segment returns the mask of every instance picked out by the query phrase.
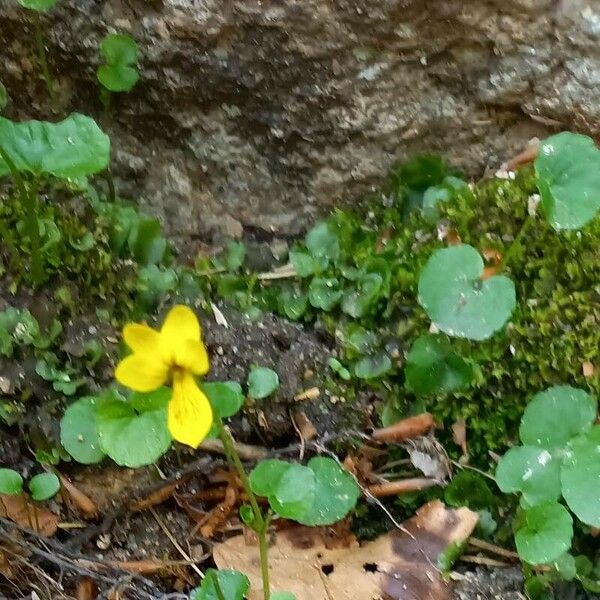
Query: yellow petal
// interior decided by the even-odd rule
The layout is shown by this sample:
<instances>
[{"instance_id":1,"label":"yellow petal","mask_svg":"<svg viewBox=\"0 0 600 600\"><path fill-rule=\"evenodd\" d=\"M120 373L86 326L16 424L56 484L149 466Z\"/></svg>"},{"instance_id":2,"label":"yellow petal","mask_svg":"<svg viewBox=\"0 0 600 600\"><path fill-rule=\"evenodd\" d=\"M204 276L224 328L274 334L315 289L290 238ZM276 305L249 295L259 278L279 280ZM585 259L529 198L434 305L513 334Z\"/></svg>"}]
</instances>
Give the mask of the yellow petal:
<instances>
[{"instance_id":1,"label":"yellow petal","mask_svg":"<svg viewBox=\"0 0 600 600\"><path fill-rule=\"evenodd\" d=\"M191 374L185 373L175 373L173 383L173 395L168 407L168 427L173 439L192 447L196 449L208 433L212 425L213 417L211 406L207 397L199 388Z\"/></svg>"},{"instance_id":2,"label":"yellow petal","mask_svg":"<svg viewBox=\"0 0 600 600\"><path fill-rule=\"evenodd\" d=\"M180 350L180 346L185 346L185 340L192 340L200 342L201 331L199 322L194 312L186 306L182 305L176 305L169 311L161 329L160 334L161 351L166 362L171 363L175 362L175 357L181 352L185 353L185 349Z\"/></svg>"},{"instance_id":3,"label":"yellow petal","mask_svg":"<svg viewBox=\"0 0 600 600\"><path fill-rule=\"evenodd\" d=\"M118 365L115 372L116 379L124 386L136 391L143 392L151 391L158 388L166 381L168 373L168 366L162 360L160 354L153 355L145 354L133 354L123 359Z\"/></svg>"},{"instance_id":4,"label":"yellow petal","mask_svg":"<svg viewBox=\"0 0 600 600\"><path fill-rule=\"evenodd\" d=\"M203 375L207 373L209 369L209 360L207 351L203 343L189 339L180 342L176 348L175 357L175 364L180 367L196 375Z\"/></svg>"},{"instance_id":5,"label":"yellow petal","mask_svg":"<svg viewBox=\"0 0 600 600\"><path fill-rule=\"evenodd\" d=\"M160 341L160 334L148 326L143 324L132 323L126 325L123 330L124 341L131 350L136 353L143 353L158 354L160 351L159 347Z\"/></svg>"}]
</instances>

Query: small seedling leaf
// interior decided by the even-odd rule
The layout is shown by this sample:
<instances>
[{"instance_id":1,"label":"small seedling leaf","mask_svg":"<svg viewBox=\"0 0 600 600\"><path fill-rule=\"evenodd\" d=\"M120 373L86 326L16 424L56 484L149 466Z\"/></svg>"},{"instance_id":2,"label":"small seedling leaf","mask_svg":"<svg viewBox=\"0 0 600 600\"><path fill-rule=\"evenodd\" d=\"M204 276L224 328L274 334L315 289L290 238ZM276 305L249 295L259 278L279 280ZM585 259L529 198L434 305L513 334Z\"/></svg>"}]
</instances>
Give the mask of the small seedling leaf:
<instances>
[{"instance_id":1,"label":"small seedling leaf","mask_svg":"<svg viewBox=\"0 0 600 600\"><path fill-rule=\"evenodd\" d=\"M531 564L546 564L556 560L570 548L573 534L572 518L566 508L554 501L529 508L524 515L525 523L523 527L519 529L515 535L515 540L518 553L521 559Z\"/></svg>"},{"instance_id":2,"label":"small seedling leaf","mask_svg":"<svg viewBox=\"0 0 600 600\"><path fill-rule=\"evenodd\" d=\"M354 366L354 374L357 378L364 379L374 379L382 376L389 372L392 368L392 363L390 358L387 353L381 352L376 354L364 357L357 362Z\"/></svg>"},{"instance_id":3,"label":"small seedling leaf","mask_svg":"<svg viewBox=\"0 0 600 600\"><path fill-rule=\"evenodd\" d=\"M480 278L484 269L484 262L476 249L468 245L459 245L436 251L429 259L421 273L418 287L419 291L419 302L435 325L450 336L479 340L485 340L502 328L514 310L516 303L515 287L510 279L502 275L492 276L484 281Z\"/></svg>"},{"instance_id":4,"label":"small seedling leaf","mask_svg":"<svg viewBox=\"0 0 600 600\"><path fill-rule=\"evenodd\" d=\"M528 446L521 446L510 449L500 460L496 470L496 481L499 488L506 493L521 492L526 503L531 506L557 500L561 495L560 476L560 460L554 457L544 448Z\"/></svg>"},{"instance_id":5,"label":"small seedling leaf","mask_svg":"<svg viewBox=\"0 0 600 600\"><path fill-rule=\"evenodd\" d=\"M522 418L520 428L520 437L524 445L541 447L551 451L558 448L563 448L570 439L590 429L596 418L597 410L597 401L584 391L568 386L554 386L534 396L527 406Z\"/></svg>"},{"instance_id":6,"label":"small seedling leaf","mask_svg":"<svg viewBox=\"0 0 600 600\"><path fill-rule=\"evenodd\" d=\"M542 207L547 219L555 229L579 229L595 217L600 208L600 153L592 138L582 135L563 131L546 139L542 142L535 164L535 168Z\"/></svg>"},{"instance_id":7,"label":"small seedling leaf","mask_svg":"<svg viewBox=\"0 0 600 600\"><path fill-rule=\"evenodd\" d=\"M66 179L86 177L106 169L109 163L110 139L90 117L75 113L58 123L43 122L34 120L18 123L0 117L0 138L3 151L9 156L18 170L30 172L36 176L47 174ZM5 161L0 158L0 177L9 174L10 170Z\"/></svg>"},{"instance_id":8,"label":"small seedling leaf","mask_svg":"<svg viewBox=\"0 0 600 600\"><path fill-rule=\"evenodd\" d=\"M18 0L19 4L25 8L39 12L45 12L53 8L57 2L57 0Z\"/></svg>"},{"instance_id":9,"label":"small seedling leaf","mask_svg":"<svg viewBox=\"0 0 600 600\"><path fill-rule=\"evenodd\" d=\"M582 522L594 527L600 527L600 496L597 491L600 480L600 426L595 426L586 434L577 437L569 443L561 471L561 478L562 494L569 507Z\"/></svg>"},{"instance_id":10,"label":"small seedling leaf","mask_svg":"<svg viewBox=\"0 0 600 600\"><path fill-rule=\"evenodd\" d=\"M357 280L355 289L345 294L342 304L342 311L356 319L366 314L369 309L380 297L384 281L382 276L378 273L366 273Z\"/></svg>"},{"instance_id":11,"label":"small seedling leaf","mask_svg":"<svg viewBox=\"0 0 600 600\"><path fill-rule=\"evenodd\" d=\"M219 588L222 593L225 600L244 600L250 587L250 583L247 577L243 574L237 571L231 570L222 570L208 569L200 586L191 592L190 597L191 600L220 600L220 596L215 588L213 577L217 579Z\"/></svg>"},{"instance_id":12,"label":"small seedling leaf","mask_svg":"<svg viewBox=\"0 0 600 600\"><path fill-rule=\"evenodd\" d=\"M311 229L307 234L305 238L306 246L313 257L317 259L326 259L332 262L338 258L340 249L339 242L337 235L331 230L330 225L326 222L320 222Z\"/></svg>"},{"instance_id":13,"label":"small seedling leaf","mask_svg":"<svg viewBox=\"0 0 600 600\"><path fill-rule=\"evenodd\" d=\"M311 282L309 287L308 296L311 305L322 310L327 312L332 310L338 303L342 297L343 293L339 286L339 281L335 278L314 278Z\"/></svg>"},{"instance_id":14,"label":"small seedling leaf","mask_svg":"<svg viewBox=\"0 0 600 600\"><path fill-rule=\"evenodd\" d=\"M38 501L48 500L57 494L61 486L59 478L53 473L43 473L32 477L28 484L32 499Z\"/></svg>"},{"instance_id":15,"label":"small seedling leaf","mask_svg":"<svg viewBox=\"0 0 600 600\"><path fill-rule=\"evenodd\" d=\"M427 334L418 338L414 343L407 356L405 369L406 387L415 394L428 394L440 392L449 392L463 389L469 385L473 378L473 371L470 365L454 352L448 340L441 336Z\"/></svg>"},{"instance_id":16,"label":"small seedling leaf","mask_svg":"<svg viewBox=\"0 0 600 600\"><path fill-rule=\"evenodd\" d=\"M0 494L13 495L17 495L22 492L23 484L23 478L17 471L7 468L0 468Z\"/></svg>"},{"instance_id":17,"label":"small seedling leaf","mask_svg":"<svg viewBox=\"0 0 600 600\"><path fill-rule=\"evenodd\" d=\"M262 399L267 397L273 393L279 386L279 378L277 373L270 368L262 367L253 367L248 376L248 392L249 396L255 399Z\"/></svg>"}]
</instances>

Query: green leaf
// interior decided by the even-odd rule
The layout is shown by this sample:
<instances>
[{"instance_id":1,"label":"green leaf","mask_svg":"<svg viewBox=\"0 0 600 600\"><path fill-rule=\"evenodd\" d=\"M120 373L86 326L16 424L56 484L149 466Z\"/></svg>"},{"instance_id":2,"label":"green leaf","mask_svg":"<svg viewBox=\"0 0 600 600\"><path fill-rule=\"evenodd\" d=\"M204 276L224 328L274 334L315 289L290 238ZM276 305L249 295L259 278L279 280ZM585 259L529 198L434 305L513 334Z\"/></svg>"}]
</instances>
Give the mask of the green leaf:
<instances>
[{"instance_id":1,"label":"green leaf","mask_svg":"<svg viewBox=\"0 0 600 600\"><path fill-rule=\"evenodd\" d=\"M463 554L468 544L469 543L465 540L449 543L439 555L437 562L439 569L444 573L450 572L454 564Z\"/></svg>"},{"instance_id":2,"label":"green leaf","mask_svg":"<svg viewBox=\"0 0 600 600\"><path fill-rule=\"evenodd\" d=\"M374 303L380 298L383 284L383 277L377 273L366 273L359 278L354 289L345 295L342 304L342 311L355 318L363 316Z\"/></svg>"},{"instance_id":3,"label":"green leaf","mask_svg":"<svg viewBox=\"0 0 600 600\"><path fill-rule=\"evenodd\" d=\"M561 505L555 502L550 502L529 508L524 515L525 525L515 533L515 542L519 556L523 561L536 565L549 563L556 560L570 548L573 535L572 518L568 511Z\"/></svg>"},{"instance_id":4,"label":"green leaf","mask_svg":"<svg viewBox=\"0 0 600 600\"><path fill-rule=\"evenodd\" d=\"M103 87L112 92L126 92L131 91L139 79L139 74L136 68L125 65L116 64L114 65L101 65L97 71L97 78Z\"/></svg>"},{"instance_id":5,"label":"green leaf","mask_svg":"<svg viewBox=\"0 0 600 600\"><path fill-rule=\"evenodd\" d=\"M597 416L597 401L583 390L567 386L555 386L535 395L527 406L521 420L520 431L520 437L524 445L538 446L551 451L558 448L563 448L571 438L590 429Z\"/></svg>"},{"instance_id":6,"label":"green leaf","mask_svg":"<svg viewBox=\"0 0 600 600\"><path fill-rule=\"evenodd\" d=\"M269 502L273 510L280 516L284 518L298 520L309 510L314 500L316 486L315 475L311 469L299 464L288 464L287 470L283 472L274 491L269 497Z\"/></svg>"},{"instance_id":7,"label":"green leaf","mask_svg":"<svg viewBox=\"0 0 600 600\"><path fill-rule=\"evenodd\" d=\"M201 388L210 400L212 406L221 418L228 418L236 414L242 406L245 398L240 383L233 381L227 381L225 382L208 382L202 383Z\"/></svg>"},{"instance_id":8,"label":"green leaf","mask_svg":"<svg viewBox=\"0 0 600 600\"><path fill-rule=\"evenodd\" d=\"M321 261L318 260L306 252L296 251L289 251L289 259L297 275L302 278L308 277L318 272L327 267L327 260L323 266Z\"/></svg>"},{"instance_id":9,"label":"green leaf","mask_svg":"<svg viewBox=\"0 0 600 600\"><path fill-rule=\"evenodd\" d=\"M436 251L429 259L421 273L418 287L419 291L419 302L435 325L450 336L479 340L487 339L504 326L515 308L516 300L514 283L508 278L501 275L493 276L483 281L480 277L484 269L484 262L476 249L468 245L458 245Z\"/></svg>"},{"instance_id":10,"label":"green leaf","mask_svg":"<svg viewBox=\"0 0 600 600\"><path fill-rule=\"evenodd\" d=\"M221 600L214 586L214 577L216 577L221 591L225 600L243 600L250 588L250 583L248 578L243 574L237 571L231 570L222 570L208 569L200 586L192 591L190 595L190 600Z\"/></svg>"},{"instance_id":11,"label":"green leaf","mask_svg":"<svg viewBox=\"0 0 600 600\"><path fill-rule=\"evenodd\" d=\"M294 594L290 592L281 591L279 592L275 592L271 594L270 599L273 600L297 600L295 595Z\"/></svg>"},{"instance_id":12,"label":"green leaf","mask_svg":"<svg viewBox=\"0 0 600 600\"><path fill-rule=\"evenodd\" d=\"M241 242L230 240L227 245L226 265L229 271L237 271L244 263L246 256L246 246Z\"/></svg>"},{"instance_id":13,"label":"green leaf","mask_svg":"<svg viewBox=\"0 0 600 600\"><path fill-rule=\"evenodd\" d=\"M249 476L250 487L254 493L260 496L267 497L274 495L281 479L290 467L291 463L277 459L266 459L259 462L251 472Z\"/></svg>"},{"instance_id":14,"label":"green leaf","mask_svg":"<svg viewBox=\"0 0 600 600\"><path fill-rule=\"evenodd\" d=\"M489 537L498 529L498 524L488 509L482 509L477 511L479 515L479 519L477 525L477 532L485 537Z\"/></svg>"},{"instance_id":15,"label":"green leaf","mask_svg":"<svg viewBox=\"0 0 600 600\"><path fill-rule=\"evenodd\" d=\"M546 139L542 142L535 164L535 168L542 207L547 219L556 230L567 229L579 229L594 218L600 208L600 153L592 138L582 135L563 131Z\"/></svg>"},{"instance_id":16,"label":"green leaf","mask_svg":"<svg viewBox=\"0 0 600 600\"><path fill-rule=\"evenodd\" d=\"M331 369L343 380L348 381L352 378L349 370L345 367L343 365L339 360L331 356L328 360L328 364Z\"/></svg>"},{"instance_id":17,"label":"green leaf","mask_svg":"<svg viewBox=\"0 0 600 600\"><path fill-rule=\"evenodd\" d=\"M437 155L423 155L418 156L403 164L400 170L400 178L403 184L412 189L422 191L433 185L440 183L447 174L447 167L443 159Z\"/></svg>"},{"instance_id":18,"label":"green leaf","mask_svg":"<svg viewBox=\"0 0 600 600\"><path fill-rule=\"evenodd\" d=\"M17 495L22 492L23 484L23 479L21 475L13 469L5 468L0 468L0 494L13 495Z\"/></svg>"},{"instance_id":19,"label":"green leaf","mask_svg":"<svg viewBox=\"0 0 600 600\"><path fill-rule=\"evenodd\" d=\"M354 478L332 458L326 457L315 457L308 462L307 467L313 471L315 478L315 489L312 503L305 513L295 517L295 520L304 525L313 526L321 526L333 524L345 517L355 506L360 494L360 490Z\"/></svg>"},{"instance_id":20,"label":"green leaf","mask_svg":"<svg viewBox=\"0 0 600 600\"><path fill-rule=\"evenodd\" d=\"M508 493L521 492L526 503L531 506L557 500L561 495L560 476L560 460L554 457L544 448L528 446L520 446L511 449L499 460L495 475L497 484L501 491Z\"/></svg>"},{"instance_id":21,"label":"green leaf","mask_svg":"<svg viewBox=\"0 0 600 600\"><path fill-rule=\"evenodd\" d=\"M90 231L86 231L80 238L75 240L71 239L69 242L71 247L80 252L86 252L92 249L95 244L95 240L93 235Z\"/></svg>"},{"instance_id":22,"label":"green leaf","mask_svg":"<svg viewBox=\"0 0 600 600\"><path fill-rule=\"evenodd\" d=\"M272 394L279 386L279 378L277 373L270 368L262 367L253 367L249 373L247 383L249 396L255 399L260 399L265 398Z\"/></svg>"},{"instance_id":23,"label":"green leaf","mask_svg":"<svg viewBox=\"0 0 600 600\"><path fill-rule=\"evenodd\" d=\"M102 450L119 465L134 468L153 463L168 450L171 444L171 436L167 427L166 404L171 392L163 388L147 394L134 393L129 403L117 400L106 402L98 408L96 419ZM145 408L147 412L139 412Z\"/></svg>"},{"instance_id":24,"label":"green leaf","mask_svg":"<svg viewBox=\"0 0 600 600\"><path fill-rule=\"evenodd\" d=\"M32 499L36 501L43 501L53 497L57 494L61 486L59 478L53 473L45 473L39 474L31 478L28 484Z\"/></svg>"},{"instance_id":25,"label":"green leaf","mask_svg":"<svg viewBox=\"0 0 600 600\"><path fill-rule=\"evenodd\" d=\"M135 40L129 36L120 34L109 34L102 40L100 50L106 64L100 66L97 72L97 77L100 83L107 89L112 92L128 92L133 88L139 79L139 75L137 69L133 67L138 59L138 46Z\"/></svg>"},{"instance_id":26,"label":"green leaf","mask_svg":"<svg viewBox=\"0 0 600 600\"><path fill-rule=\"evenodd\" d=\"M406 388L416 394L428 394L440 392L449 392L467 388L473 378L473 371L470 365L454 352L448 340L441 336L425 334L417 339L413 344L407 356L405 368Z\"/></svg>"},{"instance_id":27,"label":"green leaf","mask_svg":"<svg viewBox=\"0 0 600 600\"><path fill-rule=\"evenodd\" d=\"M434 223L439 217L440 212L439 209L438 204L449 200L451 196L451 191L446 187L442 185L430 186L425 192L423 196L422 209L424 215L428 222Z\"/></svg>"},{"instance_id":28,"label":"green leaf","mask_svg":"<svg viewBox=\"0 0 600 600\"><path fill-rule=\"evenodd\" d=\"M600 496L599 492L600 474L600 426L595 426L586 434L576 437L568 445L561 471L561 478L562 494L569 507L582 522L594 527L600 527Z\"/></svg>"},{"instance_id":29,"label":"green leaf","mask_svg":"<svg viewBox=\"0 0 600 600\"><path fill-rule=\"evenodd\" d=\"M39 12L45 12L49 10L55 6L57 0L18 0L19 4L25 8Z\"/></svg>"},{"instance_id":30,"label":"green leaf","mask_svg":"<svg viewBox=\"0 0 600 600\"><path fill-rule=\"evenodd\" d=\"M0 111L1 111L7 106L9 98L6 88L0 80Z\"/></svg>"},{"instance_id":31,"label":"green leaf","mask_svg":"<svg viewBox=\"0 0 600 600\"><path fill-rule=\"evenodd\" d=\"M314 278L311 282L309 287L308 296L311 305L324 311L331 311L342 297L343 293L339 288L339 281L335 278Z\"/></svg>"},{"instance_id":32,"label":"green leaf","mask_svg":"<svg viewBox=\"0 0 600 600\"><path fill-rule=\"evenodd\" d=\"M160 262L164 257L167 247L167 241L162 235L162 229L160 223L157 219L149 218L141 218L133 224L129 234L128 245L132 255L137 262L145 266L154 265Z\"/></svg>"},{"instance_id":33,"label":"green leaf","mask_svg":"<svg viewBox=\"0 0 600 600\"><path fill-rule=\"evenodd\" d=\"M473 510L478 510L490 507L495 504L495 498L487 483L483 477L477 473L472 471L463 470L456 474L444 492L444 498L447 504L456 507L466 506Z\"/></svg>"},{"instance_id":34,"label":"green leaf","mask_svg":"<svg viewBox=\"0 0 600 600\"><path fill-rule=\"evenodd\" d=\"M376 354L364 357L355 363L353 370L356 377L362 379L372 379L381 377L387 373L392 369L392 363L390 358L387 353L381 352Z\"/></svg>"},{"instance_id":35,"label":"green leaf","mask_svg":"<svg viewBox=\"0 0 600 600\"><path fill-rule=\"evenodd\" d=\"M80 114L75 113L58 123L34 121L15 123L0 116L0 145L13 162L19 171L27 171L37 176L48 174L65 179L86 177L106 169L109 163L110 147L110 140L92 119ZM8 166L0 157L0 176L11 173Z\"/></svg>"},{"instance_id":36,"label":"green leaf","mask_svg":"<svg viewBox=\"0 0 600 600\"><path fill-rule=\"evenodd\" d=\"M306 245L309 251L314 258L320 259L324 258L331 262L338 258L340 249L337 235L331 230L330 226L327 222L323 221L314 226L307 234L305 238Z\"/></svg>"},{"instance_id":37,"label":"green leaf","mask_svg":"<svg viewBox=\"0 0 600 600\"><path fill-rule=\"evenodd\" d=\"M96 424L96 413L98 406L104 402L105 398L88 396L80 399L69 406L61 420L60 428L61 442L66 451L78 462L84 464L94 464L99 462L106 456L101 447Z\"/></svg>"},{"instance_id":38,"label":"green leaf","mask_svg":"<svg viewBox=\"0 0 600 600\"><path fill-rule=\"evenodd\" d=\"M304 315L308 307L308 298L306 294L296 292L286 288L281 291L278 300L278 304L280 311L284 313L290 320L298 320Z\"/></svg>"}]
</instances>

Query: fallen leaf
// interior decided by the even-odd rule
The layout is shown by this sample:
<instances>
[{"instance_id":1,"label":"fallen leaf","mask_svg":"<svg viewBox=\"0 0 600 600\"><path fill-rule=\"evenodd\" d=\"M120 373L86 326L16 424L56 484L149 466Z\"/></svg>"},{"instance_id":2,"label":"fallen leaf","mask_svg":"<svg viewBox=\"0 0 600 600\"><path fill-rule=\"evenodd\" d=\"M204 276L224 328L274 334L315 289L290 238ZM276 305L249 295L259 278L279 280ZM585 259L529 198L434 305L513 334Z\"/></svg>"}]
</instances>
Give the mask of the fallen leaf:
<instances>
[{"instance_id":1,"label":"fallen leaf","mask_svg":"<svg viewBox=\"0 0 600 600\"><path fill-rule=\"evenodd\" d=\"M299 411L294 414L294 421L301 437L306 441L310 440L317 436L317 430L312 422L303 411Z\"/></svg>"},{"instance_id":2,"label":"fallen leaf","mask_svg":"<svg viewBox=\"0 0 600 600\"><path fill-rule=\"evenodd\" d=\"M401 420L388 427L374 430L372 434L372 438L378 441L385 442L399 442L419 436L424 434L434 426L434 421L433 416L429 413L423 413L418 415Z\"/></svg>"},{"instance_id":3,"label":"fallen leaf","mask_svg":"<svg viewBox=\"0 0 600 600\"><path fill-rule=\"evenodd\" d=\"M582 373L584 377L589 378L593 377L595 373L595 369L594 364L588 361L584 361L582 364Z\"/></svg>"},{"instance_id":4,"label":"fallen leaf","mask_svg":"<svg viewBox=\"0 0 600 600\"><path fill-rule=\"evenodd\" d=\"M66 476L59 474L59 477L63 488L67 493L70 499L83 514L86 518L97 518L99 511L95 503L85 494L74 485Z\"/></svg>"},{"instance_id":5,"label":"fallen leaf","mask_svg":"<svg viewBox=\"0 0 600 600\"><path fill-rule=\"evenodd\" d=\"M214 319L217 324L226 328L230 328L228 323L227 320L221 310L212 302L210 302L213 313Z\"/></svg>"},{"instance_id":6,"label":"fallen leaf","mask_svg":"<svg viewBox=\"0 0 600 600\"><path fill-rule=\"evenodd\" d=\"M138 512L163 503L172 497L175 492L180 485L190 479L191 475L188 475L160 487L149 494L146 498L133 502L130 506L130 510L133 512Z\"/></svg>"},{"instance_id":7,"label":"fallen leaf","mask_svg":"<svg viewBox=\"0 0 600 600\"><path fill-rule=\"evenodd\" d=\"M96 585L91 579L87 578L81 578L77 583L76 587L75 596L76 600L95 600L99 593L99 591Z\"/></svg>"},{"instance_id":8,"label":"fallen leaf","mask_svg":"<svg viewBox=\"0 0 600 600\"><path fill-rule=\"evenodd\" d=\"M463 419L456 421L452 426L453 438L454 442L460 447L464 456L468 455L468 449L466 431L466 421Z\"/></svg>"},{"instance_id":9,"label":"fallen leaf","mask_svg":"<svg viewBox=\"0 0 600 600\"><path fill-rule=\"evenodd\" d=\"M395 481L388 481L368 486L368 492L373 496L377 498L381 498L401 495L401 494L417 492L439 485L439 481L434 479L420 478L411 478Z\"/></svg>"},{"instance_id":10,"label":"fallen leaf","mask_svg":"<svg viewBox=\"0 0 600 600\"><path fill-rule=\"evenodd\" d=\"M448 509L437 499L423 506L414 517L403 523L405 531L395 530L361 547L328 550L321 542L308 547L298 545L289 530L280 531L272 539L270 551L270 572L272 589L293 592L298 600L365 600L379 598L391 600L449 600L452 591L451 583L444 581L436 565L439 554L450 544L467 540L478 521L478 515L466 508ZM231 568L244 572L251 580L251 591L248 600L259 600L262 596L258 550L255 545L249 546L244 535L239 535L215 546L214 559L219 569Z\"/></svg>"},{"instance_id":11,"label":"fallen leaf","mask_svg":"<svg viewBox=\"0 0 600 600\"><path fill-rule=\"evenodd\" d=\"M46 508L30 502L25 494L13 495L6 495L0 494L0 516L10 519L18 525L35 531L44 536L49 537L55 534L58 527L58 517Z\"/></svg>"}]
</instances>

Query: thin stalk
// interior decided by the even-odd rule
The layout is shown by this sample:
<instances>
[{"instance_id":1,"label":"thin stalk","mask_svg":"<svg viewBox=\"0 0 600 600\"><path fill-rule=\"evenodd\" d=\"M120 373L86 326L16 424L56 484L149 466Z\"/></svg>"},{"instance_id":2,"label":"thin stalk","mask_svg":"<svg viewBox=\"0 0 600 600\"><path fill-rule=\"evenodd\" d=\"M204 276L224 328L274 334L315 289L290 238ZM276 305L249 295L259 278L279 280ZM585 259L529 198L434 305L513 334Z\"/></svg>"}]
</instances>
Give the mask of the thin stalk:
<instances>
[{"instance_id":1,"label":"thin stalk","mask_svg":"<svg viewBox=\"0 0 600 600\"><path fill-rule=\"evenodd\" d=\"M237 452L236 452L233 438L231 434L224 426L222 420L219 415L215 412L214 417L227 459L237 471L245 491L248 497L254 516L254 529L258 535L261 569L261 574L263 585L263 596L264 600L270 600L270 589L268 559L268 550L267 531L269 524L269 519L265 518L260 508L256 497L251 488L249 480L243 464Z\"/></svg>"},{"instance_id":2,"label":"thin stalk","mask_svg":"<svg viewBox=\"0 0 600 600\"><path fill-rule=\"evenodd\" d=\"M52 105L55 110L57 109L57 102L54 85L54 81L49 69L45 47L44 40L43 29L39 13L37 11L33 11L33 16L35 35L35 39L39 63L42 71L43 78L47 87Z\"/></svg>"},{"instance_id":3,"label":"thin stalk","mask_svg":"<svg viewBox=\"0 0 600 600\"><path fill-rule=\"evenodd\" d=\"M530 215L528 215L521 227L517 235L504 256L497 273L504 271L517 251L521 247L523 239L529 229L534 222L534 218Z\"/></svg>"},{"instance_id":4,"label":"thin stalk","mask_svg":"<svg viewBox=\"0 0 600 600\"><path fill-rule=\"evenodd\" d=\"M213 571L211 571L209 575L211 577L213 584L218 600L226 600L224 593L220 585L217 574Z\"/></svg>"},{"instance_id":5,"label":"thin stalk","mask_svg":"<svg viewBox=\"0 0 600 600\"><path fill-rule=\"evenodd\" d=\"M43 277L43 273L40 248L40 244L39 227L37 219L37 203L38 181L34 180L29 189L15 163L6 151L0 145L0 157L7 165L15 182L19 194L19 198L26 211L27 221L27 230L30 237L31 251L31 272L32 282L36 284L40 283Z\"/></svg>"}]
</instances>

